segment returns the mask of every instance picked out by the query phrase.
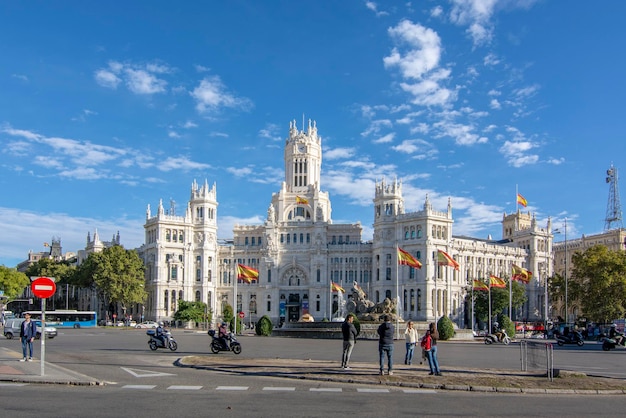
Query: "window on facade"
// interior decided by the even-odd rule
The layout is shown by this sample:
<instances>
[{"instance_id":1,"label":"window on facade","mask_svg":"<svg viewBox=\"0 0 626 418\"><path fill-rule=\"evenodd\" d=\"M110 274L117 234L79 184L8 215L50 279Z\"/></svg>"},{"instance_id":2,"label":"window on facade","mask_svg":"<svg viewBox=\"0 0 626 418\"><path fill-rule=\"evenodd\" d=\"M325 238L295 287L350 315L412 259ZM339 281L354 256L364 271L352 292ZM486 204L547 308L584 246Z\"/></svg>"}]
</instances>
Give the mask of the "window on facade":
<instances>
[{"instance_id":1,"label":"window on facade","mask_svg":"<svg viewBox=\"0 0 626 418\"><path fill-rule=\"evenodd\" d=\"M414 227L411 227L411 239L414 239L415 237L415 231Z\"/></svg>"},{"instance_id":2,"label":"window on facade","mask_svg":"<svg viewBox=\"0 0 626 418\"><path fill-rule=\"evenodd\" d=\"M268 294L267 306L266 304L267 309L266 310L268 313L271 312L271 298Z\"/></svg>"},{"instance_id":3,"label":"window on facade","mask_svg":"<svg viewBox=\"0 0 626 418\"><path fill-rule=\"evenodd\" d=\"M319 283L321 280L321 270L318 268L316 271L316 281Z\"/></svg>"},{"instance_id":4,"label":"window on facade","mask_svg":"<svg viewBox=\"0 0 626 418\"><path fill-rule=\"evenodd\" d=\"M416 253L416 256L418 260L421 259L421 251L418 250Z\"/></svg>"},{"instance_id":5,"label":"window on facade","mask_svg":"<svg viewBox=\"0 0 626 418\"><path fill-rule=\"evenodd\" d=\"M177 270L178 270L176 265L172 265L174 266L171 266L171 274L170 276L171 280L176 280L177 278Z\"/></svg>"},{"instance_id":6,"label":"window on facade","mask_svg":"<svg viewBox=\"0 0 626 418\"><path fill-rule=\"evenodd\" d=\"M262 237L258 237L258 241L257 241L259 246L263 245L262 244Z\"/></svg>"},{"instance_id":7,"label":"window on facade","mask_svg":"<svg viewBox=\"0 0 626 418\"><path fill-rule=\"evenodd\" d=\"M200 291L196 291L195 294L195 300L196 302L200 302L201 300L201 295Z\"/></svg>"},{"instance_id":8,"label":"window on facade","mask_svg":"<svg viewBox=\"0 0 626 418\"><path fill-rule=\"evenodd\" d=\"M256 314L257 312L256 294L251 294L250 296L249 309L249 313L252 314Z\"/></svg>"},{"instance_id":9,"label":"window on facade","mask_svg":"<svg viewBox=\"0 0 626 418\"><path fill-rule=\"evenodd\" d=\"M307 233L306 236L306 242L307 244L310 243L310 233Z\"/></svg>"},{"instance_id":10,"label":"window on facade","mask_svg":"<svg viewBox=\"0 0 626 418\"><path fill-rule=\"evenodd\" d=\"M171 232L168 228L168 230L166 230L166 241L169 242L171 241Z\"/></svg>"},{"instance_id":11,"label":"window on facade","mask_svg":"<svg viewBox=\"0 0 626 418\"><path fill-rule=\"evenodd\" d=\"M304 234L302 233L300 233L300 243L302 244L304 241Z\"/></svg>"},{"instance_id":12,"label":"window on facade","mask_svg":"<svg viewBox=\"0 0 626 418\"><path fill-rule=\"evenodd\" d=\"M208 278L208 282L212 282L212 271L210 268L207 273Z\"/></svg>"},{"instance_id":13,"label":"window on facade","mask_svg":"<svg viewBox=\"0 0 626 418\"><path fill-rule=\"evenodd\" d=\"M387 265L391 265L391 263L392 259L391 254L386 254L386 263Z\"/></svg>"},{"instance_id":14,"label":"window on facade","mask_svg":"<svg viewBox=\"0 0 626 418\"><path fill-rule=\"evenodd\" d=\"M412 289L410 291L410 310L411 312L415 311L415 291L416 290Z\"/></svg>"},{"instance_id":15,"label":"window on facade","mask_svg":"<svg viewBox=\"0 0 626 418\"><path fill-rule=\"evenodd\" d=\"M291 239L291 235L290 234L286 234L287 244L289 244Z\"/></svg>"},{"instance_id":16,"label":"window on facade","mask_svg":"<svg viewBox=\"0 0 626 418\"><path fill-rule=\"evenodd\" d=\"M391 269L392 268L388 267L386 269L386 280L391 280Z\"/></svg>"},{"instance_id":17,"label":"window on facade","mask_svg":"<svg viewBox=\"0 0 626 418\"><path fill-rule=\"evenodd\" d=\"M409 238L409 232L408 228L405 228L404 236L405 240Z\"/></svg>"},{"instance_id":18,"label":"window on facade","mask_svg":"<svg viewBox=\"0 0 626 418\"><path fill-rule=\"evenodd\" d=\"M182 243L184 242L184 236L182 231L180 231L179 234L179 242Z\"/></svg>"},{"instance_id":19,"label":"window on facade","mask_svg":"<svg viewBox=\"0 0 626 418\"><path fill-rule=\"evenodd\" d=\"M418 225L417 228L417 238L421 238L422 236L422 230L421 225Z\"/></svg>"},{"instance_id":20,"label":"window on facade","mask_svg":"<svg viewBox=\"0 0 626 418\"><path fill-rule=\"evenodd\" d=\"M173 242L177 242L178 240L178 232L175 230L173 230L172 233Z\"/></svg>"},{"instance_id":21,"label":"window on facade","mask_svg":"<svg viewBox=\"0 0 626 418\"><path fill-rule=\"evenodd\" d=\"M244 246L245 244L246 246L249 245L249 239L250 238L246 237L245 238Z\"/></svg>"},{"instance_id":22,"label":"window on facade","mask_svg":"<svg viewBox=\"0 0 626 418\"><path fill-rule=\"evenodd\" d=\"M419 288L417 291L417 311L421 311L421 291Z\"/></svg>"},{"instance_id":23,"label":"window on facade","mask_svg":"<svg viewBox=\"0 0 626 418\"><path fill-rule=\"evenodd\" d=\"M376 303L380 303L380 292L377 290L375 293L375 297Z\"/></svg>"},{"instance_id":24,"label":"window on facade","mask_svg":"<svg viewBox=\"0 0 626 418\"><path fill-rule=\"evenodd\" d=\"M196 270L196 281L199 282L201 281L201 270L202 269L198 268Z\"/></svg>"}]
</instances>

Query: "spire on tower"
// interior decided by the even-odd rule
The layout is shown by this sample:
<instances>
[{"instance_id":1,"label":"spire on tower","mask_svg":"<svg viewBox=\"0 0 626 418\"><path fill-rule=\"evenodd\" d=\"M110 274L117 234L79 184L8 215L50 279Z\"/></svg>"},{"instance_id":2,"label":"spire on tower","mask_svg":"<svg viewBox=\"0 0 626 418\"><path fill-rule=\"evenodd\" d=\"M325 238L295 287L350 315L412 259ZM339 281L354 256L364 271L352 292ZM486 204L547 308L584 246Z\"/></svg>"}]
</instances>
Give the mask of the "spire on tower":
<instances>
[{"instance_id":1,"label":"spire on tower","mask_svg":"<svg viewBox=\"0 0 626 418\"><path fill-rule=\"evenodd\" d=\"M611 163L611 167L607 171L606 181L609 185L609 197L607 207L605 222L605 231L621 228L623 227L622 220L622 213L620 200L619 196L618 175L617 169Z\"/></svg>"}]
</instances>

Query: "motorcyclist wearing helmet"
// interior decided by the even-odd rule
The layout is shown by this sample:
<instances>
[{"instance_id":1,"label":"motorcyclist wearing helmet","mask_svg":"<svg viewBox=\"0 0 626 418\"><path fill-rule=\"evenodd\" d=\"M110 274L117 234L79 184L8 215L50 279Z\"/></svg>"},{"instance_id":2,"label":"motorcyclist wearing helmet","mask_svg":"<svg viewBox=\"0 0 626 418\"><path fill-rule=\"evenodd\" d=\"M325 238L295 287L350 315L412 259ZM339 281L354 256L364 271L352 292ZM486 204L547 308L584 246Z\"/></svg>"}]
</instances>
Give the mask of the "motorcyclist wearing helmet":
<instances>
[{"instance_id":1,"label":"motorcyclist wearing helmet","mask_svg":"<svg viewBox=\"0 0 626 418\"><path fill-rule=\"evenodd\" d=\"M157 328L155 330L155 336L162 342L164 347L168 347L169 345L169 337L167 336L167 332L162 321L159 321L158 324Z\"/></svg>"},{"instance_id":2,"label":"motorcyclist wearing helmet","mask_svg":"<svg viewBox=\"0 0 626 418\"><path fill-rule=\"evenodd\" d=\"M614 339L618 345L621 345L624 338L623 334L622 334L617 331L617 327L616 324L612 324L610 328L609 334L609 338Z\"/></svg>"},{"instance_id":3,"label":"motorcyclist wearing helmet","mask_svg":"<svg viewBox=\"0 0 626 418\"><path fill-rule=\"evenodd\" d=\"M229 347L228 343L229 337L229 330L226 322L222 322L219 327L218 333L218 337L220 342L222 346L228 349Z\"/></svg>"}]
</instances>

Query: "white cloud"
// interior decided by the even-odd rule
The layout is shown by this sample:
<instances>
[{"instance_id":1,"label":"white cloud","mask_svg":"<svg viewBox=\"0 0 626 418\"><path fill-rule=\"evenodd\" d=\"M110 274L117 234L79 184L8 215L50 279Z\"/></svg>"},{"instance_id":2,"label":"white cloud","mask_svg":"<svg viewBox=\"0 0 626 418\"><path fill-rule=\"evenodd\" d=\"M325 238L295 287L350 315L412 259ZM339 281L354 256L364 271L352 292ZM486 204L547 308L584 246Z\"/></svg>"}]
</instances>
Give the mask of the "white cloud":
<instances>
[{"instance_id":1,"label":"white cloud","mask_svg":"<svg viewBox=\"0 0 626 418\"><path fill-rule=\"evenodd\" d=\"M343 148L337 148L324 150L323 156L328 160L345 159L353 157L355 153L355 148L350 148L345 147Z\"/></svg>"},{"instance_id":2,"label":"white cloud","mask_svg":"<svg viewBox=\"0 0 626 418\"><path fill-rule=\"evenodd\" d=\"M216 110L221 107L246 109L252 104L247 98L239 98L227 92L225 87L221 80L218 76L205 77L200 83L190 94L196 101L196 108L199 113L203 113Z\"/></svg>"},{"instance_id":3,"label":"white cloud","mask_svg":"<svg viewBox=\"0 0 626 418\"><path fill-rule=\"evenodd\" d=\"M395 133L389 133L372 141L372 143L379 144L383 143L387 143L392 142L395 137Z\"/></svg>"},{"instance_id":4,"label":"white cloud","mask_svg":"<svg viewBox=\"0 0 626 418\"><path fill-rule=\"evenodd\" d=\"M95 72L95 78L97 83L103 87L115 89L117 88L121 81L122 80L112 72L104 69L101 69Z\"/></svg>"},{"instance_id":5,"label":"white cloud","mask_svg":"<svg viewBox=\"0 0 626 418\"><path fill-rule=\"evenodd\" d=\"M165 92L165 89L167 85L166 81L158 78L147 71L128 68L126 70L126 84L130 91L137 94L152 94Z\"/></svg>"},{"instance_id":6,"label":"white cloud","mask_svg":"<svg viewBox=\"0 0 626 418\"><path fill-rule=\"evenodd\" d=\"M453 5L450 14L450 20L454 23L460 26L468 26L467 32L473 40L474 46L478 46L490 43L493 36L493 25L490 21L498 0L452 0Z\"/></svg>"},{"instance_id":7,"label":"white cloud","mask_svg":"<svg viewBox=\"0 0 626 418\"><path fill-rule=\"evenodd\" d=\"M160 171L164 171L166 172L174 170L190 171L191 170L202 170L210 168L210 165L202 163L195 162L191 160L186 157L168 157L163 161L155 165Z\"/></svg>"},{"instance_id":8,"label":"white cloud","mask_svg":"<svg viewBox=\"0 0 626 418\"><path fill-rule=\"evenodd\" d=\"M436 32L419 24L415 24L407 20L403 20L396 26L387 30L392 39L397 41L398 46L406 44L411 48L403 55L398 49L398 47L394 47L390 55L383 59L385 67L399 67L403 78L421 79L425 74L438 66L441 54L441 41Z\"/></svg>"},{"instance_id":9,"label":"white cloud","mask_svg":"<svg viewBox=\"0 0 626 418\"><path fill-rule=\"evenodd\" d=\"M418 146L421 142L418 140L403 140L400 144L392 147L390 147L394 150L398 152L409 154L413 154L414 153L420 149Z\"/></svg>"},{"instance_id":10,"label":"white cloud","mask_svg":"<svg viewBox=\"0 0 626 418\"><path fill-rule=\"evenodd\" d=\"M489 107L492 109L501 109L501 105L497 99L492 99L489 104Z\"/></svg>"}]
</instances>

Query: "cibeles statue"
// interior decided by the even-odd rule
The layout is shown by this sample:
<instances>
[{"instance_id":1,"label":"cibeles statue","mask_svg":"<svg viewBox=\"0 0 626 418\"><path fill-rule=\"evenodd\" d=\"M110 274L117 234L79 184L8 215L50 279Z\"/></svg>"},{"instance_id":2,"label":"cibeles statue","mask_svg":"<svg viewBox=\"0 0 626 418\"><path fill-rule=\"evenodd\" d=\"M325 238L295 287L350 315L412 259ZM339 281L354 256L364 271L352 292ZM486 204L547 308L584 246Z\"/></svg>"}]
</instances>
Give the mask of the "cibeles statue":
<instances>
[{"instance_id":1,"label":"cibeles statue","mask_svg":"<svg viewBox=\"0 0 626 418\"><path fill-rule=\"evenodd\" d=\"M346 309L348 313L355 314L360 321L367 321L378 322L382 321L382 317L385 315L389 316L392 322L399 321L403 321L403 319L398 317L397 313L397 301L386 297L384 301L377 304L368 299L366 294L355 280L351 290L351 294L346 305Z\"/></svg>"}]
</instances>

